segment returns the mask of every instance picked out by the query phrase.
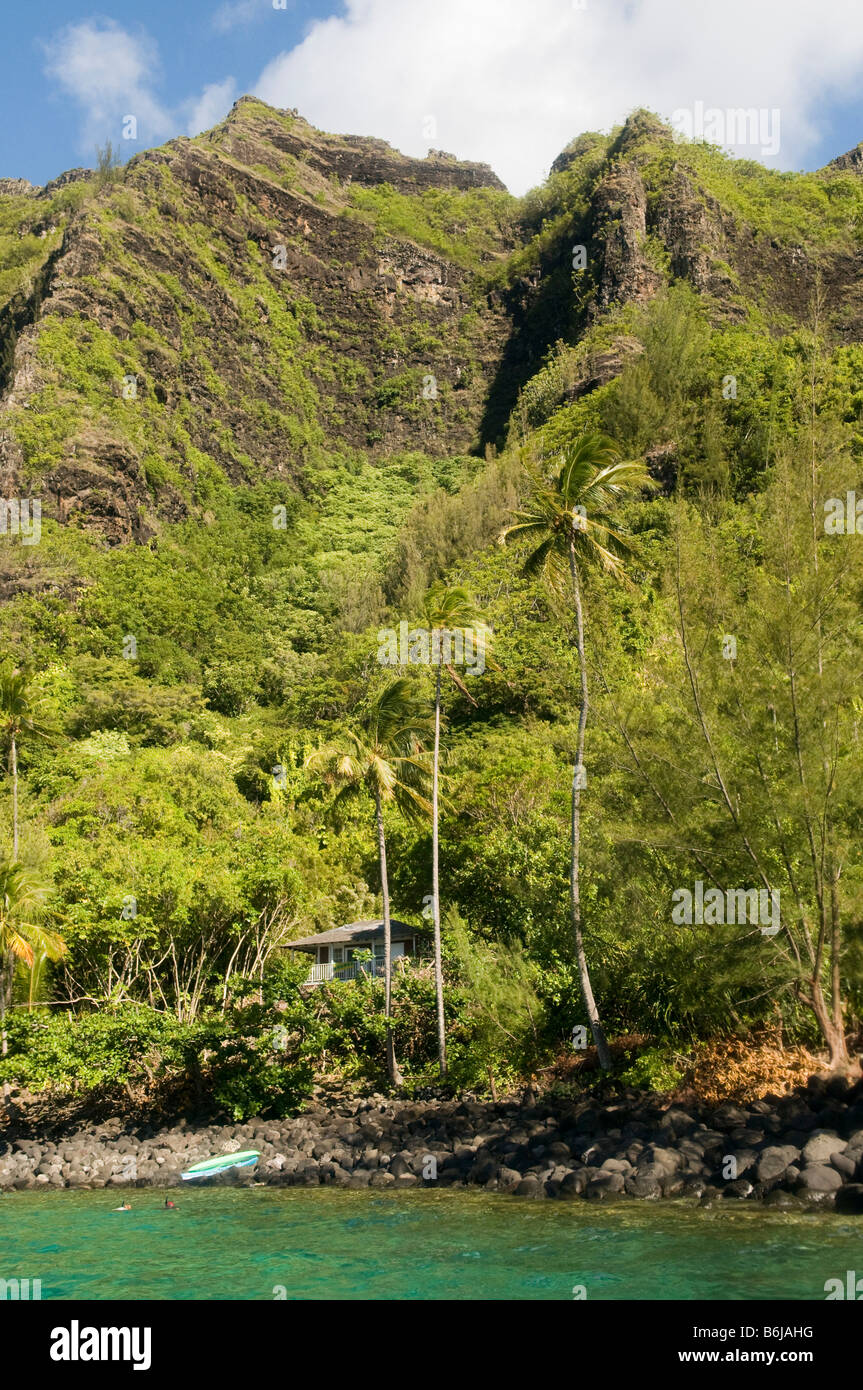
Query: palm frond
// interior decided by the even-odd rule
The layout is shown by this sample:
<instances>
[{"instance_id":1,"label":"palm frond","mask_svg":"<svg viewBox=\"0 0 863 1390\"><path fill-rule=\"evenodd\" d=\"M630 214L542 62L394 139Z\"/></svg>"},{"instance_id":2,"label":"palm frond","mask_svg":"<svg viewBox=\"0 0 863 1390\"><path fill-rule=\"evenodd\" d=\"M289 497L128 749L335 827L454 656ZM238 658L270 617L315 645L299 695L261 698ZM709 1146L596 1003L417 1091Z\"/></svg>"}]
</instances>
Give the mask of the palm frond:
<instances>
[{"instance_id":1,"label":"palm frond","mask_svg":"<svg viewBox=\"0 0 863 1390\"><path fill-rule=\"evenodd\" d=\"M0 738L7 744L11 738L29 737L52 743L61 739L61 731L39 720L31 696L33 674L29 667L11 670L7 667L0 670Z\"/></svg>"},{"instance_id":2,"label":"palm frond","mask_svg":"<svg viewBox=\"0 0 863 1390\"><path fill-rule=\"evenodd\" d=\"M529 505L515 513L513 522L502 531L500 540L538 540L524 562L523 571L528 577L542 576L554 594L562 594L568 584L571 555L579 569L599 568L618 580L626 580L624 562L635 555L632 545L615 525L614 511L622 499L654 485L642 461L621 459L617 445L607 437L597 433L580 436L563 451L557 476L551 480L535 478Z\"/></svg>"},{"instance_id":3,"label":"palm frond","mask_svg":"<svg viewBox=\"0 0 863 1390\"><path fill-rule=\"evenodd\" d=\"M26 937L16 929L10 926L2 937L5 948L5 953L10 953L17 960L22 961L27 967L32 967L34 960L34 951Z\"/></svg>"},{"instance_id":4,"label":"palm frond","mask_svg":"<svg viewBox=\"0 0 863 1390\"><path fill-rule=\"evenodd\" d=\"M0 956L8 951L31 966L34 946L48 954L48 947L59 952L64 949L62 938L56 933L40 926L37 919L42 912L50 892L50 886L19 862L4 858L0 863Z\"/></svg>"},{"instance_id":5,"label":"palm frond","mask_svg":"<svg viewBox=\"0 0 863 1390\"><path fill-rule=\"evenodd\" d=\"M423 605L423 611L427 626L431 629L472 625L480 616L477 604L464 586L451 586L439 579L433 582L426 594Z\"/></svg>"},{"instance_id":6,"label":"palm frond","mask_svg":"<svg viewBox=\"0 0 863 1390\"><path fill-rule=\"evenodd\" d=\"M523 571L526 576L533 577L541 573L546 567L550 557L557 547L558 543L555 535L547 536L536 549L532 551L523 564Z\"/></svg>"}]
</instances>

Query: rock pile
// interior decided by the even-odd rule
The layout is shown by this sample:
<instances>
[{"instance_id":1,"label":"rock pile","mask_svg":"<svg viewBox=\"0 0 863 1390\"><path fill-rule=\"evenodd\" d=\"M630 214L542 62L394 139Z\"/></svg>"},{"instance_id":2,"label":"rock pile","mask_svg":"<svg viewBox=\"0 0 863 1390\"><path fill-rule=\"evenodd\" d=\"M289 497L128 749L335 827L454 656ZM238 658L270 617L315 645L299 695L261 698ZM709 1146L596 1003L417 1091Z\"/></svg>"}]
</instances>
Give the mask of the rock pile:
<instances>
[{"instance_id":1,"label":"rock pile","mask_svg":"<svg viewBox=\"0 0 863 1390\"><path fill-rule=\"evenodd\" d=\"M708 1203L717 1199L763 1199L778 1206L809 1200L863 1213L863 1081L815 1078L793 1095L760 1099L747 1104L669 1106L656 1097L631 1094L609 1101L588 1099L521 1106L509 1103L405 1101L384 1097L311 1108L295 1119L197 1127L183 1120L171 1128L125 1127L119 1119L57 1139L12 1138L0 1143L0 1188L171 1186L193 1164L216 1154L255 1148L262 1154L257 1168L212 1181L367 1188L474 1185L533 1198L689 1197Z\"/></svg>"}]
</instances>

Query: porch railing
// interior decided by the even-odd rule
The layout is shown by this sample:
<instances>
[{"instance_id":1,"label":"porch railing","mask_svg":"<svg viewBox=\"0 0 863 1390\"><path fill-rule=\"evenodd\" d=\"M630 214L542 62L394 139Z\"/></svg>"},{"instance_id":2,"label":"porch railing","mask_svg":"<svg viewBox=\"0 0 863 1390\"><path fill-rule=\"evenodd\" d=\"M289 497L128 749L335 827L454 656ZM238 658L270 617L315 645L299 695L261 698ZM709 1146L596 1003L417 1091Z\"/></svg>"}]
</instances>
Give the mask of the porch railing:
<instances>
[{"instance_id":1,"label":"porch railing","mask_svg":"<svg viewBox=\"0 0 863 1390\"><path fill-rule=\"evenodd\" d=\"M306 979L305 984L316 984L332 980L353 980L364 974L379 977L384 975L384 960L380 957L373 960L341 962L319 963L313 964ZM392 958L393 969L401 967L414 957L400 956Z\"/></svg>"}]
</instances>

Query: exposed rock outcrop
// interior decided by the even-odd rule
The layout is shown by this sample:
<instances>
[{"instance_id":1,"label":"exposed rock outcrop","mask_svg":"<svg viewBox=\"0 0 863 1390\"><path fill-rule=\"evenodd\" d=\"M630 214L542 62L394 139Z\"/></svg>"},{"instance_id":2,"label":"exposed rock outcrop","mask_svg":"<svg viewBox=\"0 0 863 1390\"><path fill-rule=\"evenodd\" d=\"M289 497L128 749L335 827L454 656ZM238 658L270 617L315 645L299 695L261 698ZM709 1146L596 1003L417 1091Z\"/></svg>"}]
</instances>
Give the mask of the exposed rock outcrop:
<instances>
[{"instance_id":1,"label":"exposed rock outcrop","mask_svg":"<svg viewBox=\"0 0 863 1390\"><path fill-rule=\"evenodd\" d=\"M314 1104L291 1120L254 1120L238 1125L135 1126L116 1119L72 1133L35 1133L19 1120L0 1147L0 1188L171 1186L192 1165L215 1154L258 1149L259 1167L210 1181L346 1187L475 1186L532 1198L585 1199L687 1197L707 1205L716 1200L766 1200L787 1205L804 1202L859 1211L858 1195L863 1189L863 1081L814 1077L802 1091L737 1105L676 1105L650 1094L527 1105L473 1101L393 1100L383 1096L326 1107Z\"/></svg>"},{"instance_id":2,"label":"exposed rock outcrop","mask_svg":"<svg viewBox=\"0 0 863 1390\"><path fill-rule=\"evenodd\" d=\"M697 164L655 115L636 110L613 135L580 134L554 161L547 197L518 206L489 168L432 148L423 160L405 156L382 140L319 132L300 116L243 96L222 124L197 139L180 138L135 156L115 178L98 179L87 169L71 170L38 189L21 179L0 180L0 196L15 199L24 268L0 307L0 465L8 488L44 487L46 516L101 532L109 545L148 536L158 519L196 513L200 459L235 486L257 475L283 478L287 487L302 490L311 450L363 450L378 458L416 447L437 455L479 450L503 439L519 392L559 340L571 344L597 320L625 305L647 303L671 281L684 280L703 296L714 323L743 321L753 304L779 324L808 322L816 280L824 287L826 329L840 342L863 342L863 250L851 236L824 249L769 236L707 190ZM614 349L599 353L567 394L574 400L611 380L628 356ZM861 169L861 145L820 173L826 180ZM586 268L573 258L583 244Z\"/></svg>"}]
</instances>

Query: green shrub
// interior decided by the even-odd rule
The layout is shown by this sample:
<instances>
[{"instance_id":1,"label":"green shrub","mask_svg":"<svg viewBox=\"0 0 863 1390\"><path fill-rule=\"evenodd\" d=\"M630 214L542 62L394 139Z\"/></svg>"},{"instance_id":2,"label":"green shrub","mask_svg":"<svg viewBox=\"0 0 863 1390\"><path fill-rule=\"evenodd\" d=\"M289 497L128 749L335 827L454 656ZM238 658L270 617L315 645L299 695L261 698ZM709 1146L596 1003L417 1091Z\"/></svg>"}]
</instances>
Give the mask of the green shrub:
<instances>
[{"instance_id":1,"label":"green shrub","mask_svg":"<svg viewBox=\"0 0 863 1390\"><path fill-rule=\"evenodd\" d=\"M622 1073L619 1078L622 1083L633 1088L664 1092L673 1091L682 1083L683 1073L676 1064L676 1054L663 1047L654 1047L642 1052L635 1063Z\"/></svg>"}]
</instances>

